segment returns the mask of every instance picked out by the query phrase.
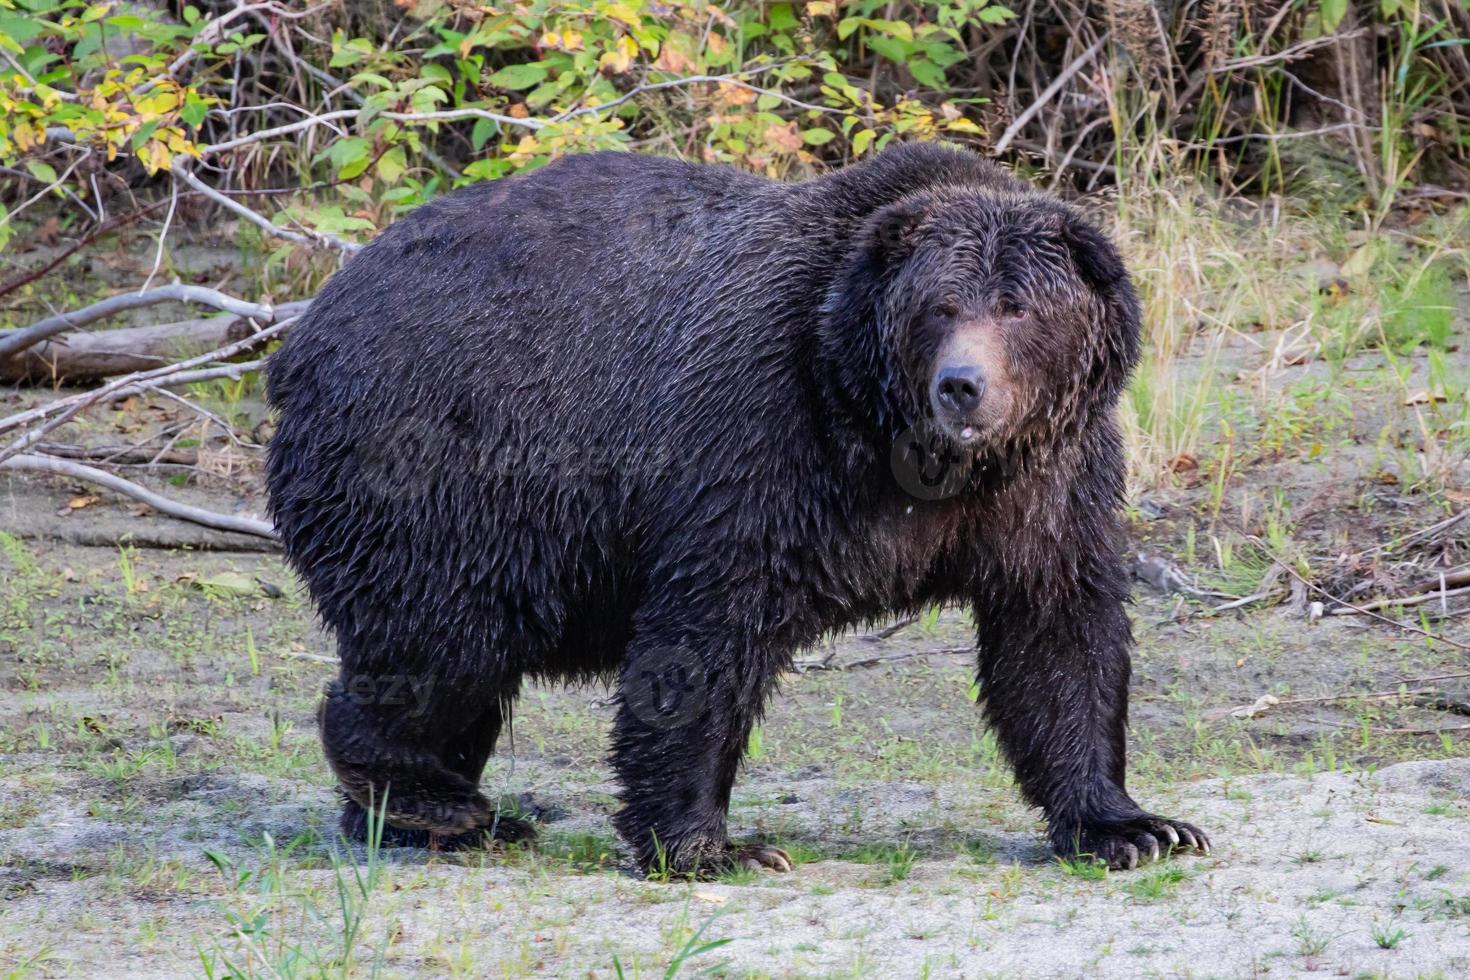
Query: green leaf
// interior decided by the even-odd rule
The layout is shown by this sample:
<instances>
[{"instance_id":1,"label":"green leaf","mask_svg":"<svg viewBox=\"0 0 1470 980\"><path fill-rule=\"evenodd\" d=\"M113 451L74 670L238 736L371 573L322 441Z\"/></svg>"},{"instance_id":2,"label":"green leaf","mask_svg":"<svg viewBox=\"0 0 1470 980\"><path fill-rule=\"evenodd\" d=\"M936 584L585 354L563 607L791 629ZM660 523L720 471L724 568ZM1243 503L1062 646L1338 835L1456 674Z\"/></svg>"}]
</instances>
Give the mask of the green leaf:
<instances>
[{"instance_id":1,"label":"green leaf","mask_svg":"<svg viewBox=\"0 0 1470 980\"><path fill-rule=\"evenodd\" d=\"M867 46L873 51L888 60L900 64L906 64L915 51L914 46L893 38L878 36L871 36L866 39Z\"/></svg>"},{"instance_id":2,"label":"green leaf","mask_svg":"<svg viewBox=\"0 0 1470 980\"><path fill-rule=\"evenodd\" d=\"M396 183L407 169L404 148L398 145L389 150L380 157L376 166L376 174L389 184Z\"/></svg>"},{"instance_id":3,"label":"green leaf","mask_svg":"<svg viewBox=\"0 0 1470 980\"><path fill-rule=\"evenodd\" d=\"M340 67L354 65L374 53L375 49L372 42L364 38L354 38L344 42L339 35L333 38L333 54L329 63L329 67Z\"/></svg>"},{"instance_id":4,"label":"green leaf","mask_svg":"<svg viewBox=\"0 0 1470 980\"><path fill-rule=\"evenodd\" d=\"M492 74L487 80L488 84L500 88L513 91L519 91L535 87L545 80L549 70L547 64L536 62L508 66Z\"/></svg>"},{"instance_id":5,"label":"green leaf","mask_svg":"<svg viewBox=\"0 0 1470 980\"><path fill-rule=\"evenodd\" d=\"M480 151L488 140L499 132L499 124L491 119L481 117L476 119L471 134L472 145L476 152Z\"/></svg>"},{"instance_id":6,"label":"green leaf","mask_svg":"<svg viewBox=\"0 0 1470 980\"><path fill-rule=\"evenodd\" d=\"M944 70L927 59L921 58L912 60L907 63L907 68L916 81L930 88L939 89L945 88L947 83Z\"/></svg>"},{"instance_id":7,"label":"green leaf","mask_svg":"<svg viewBox=\"0 0 1470 980\"><path fill-rule=\"evenodd\" d=\"M430 112L435 111L437 104L448 100L448 94L441 89L430 86L419 89L412 94L410 101L411 107L414 112Z\"/></svg>"},{"instance_id":8,"label":"green leaf","mask_svg":"<svg viewBox=\"0 0 1470 980\"><path fill-rule=\"evenodd\" d=\"M180 117L185 123L196 128L201 125L207 115L209 107L207 103L191 90L186 97L184 106L180 110Z\"/></svg>"},{"instance_id":9,"label":"green leaf","mask_svg":"<svg viewBox=\"0 0 1470 980\"><path fill-rule=\"evenodd\" d=\"M836 134L829 130L817 128L804 130L801 134L804 143L815 146L820 146L829 142L834 139Z\"/></svg>"},{"instance_id":10,"label":"green leaf","mask_svg":"<svg viewBox=\"0 0 1470 980\"><path fill-rule=\"evenodd\" d=\"M977 19L984 23L991 24L1002 24L1017 17L1015 12L1007 8L998 6L987 6L977 13Z\"/></svg>"},{"instance_id":11,"label":"green leaf","mask_svg":"<svg viewBox=\"0 0 1470 980\"><path fill-rule=\"evenodd\" d=\"M130 138L130 149L136 150L143 146L158 128L161 122L155 120L147 123L134 132Z\"/></svg>"},{"instance_id":12,"label":"green leaf","mask_svg":"<svg viewBox=\"0 0 1470 980\"><path fill-rule=\"evenodd\" d=\"M360 86L366 83L370 83L384 89L391 89L394 83L388 78L380 74L371 72L360 72L354 74L349 81L355 86Z\"/></svg>"},{"instance_id":13,"label":"green leaf","mask_svg":"<svg viewBox=\"0 0 1470 980\"><path fill-rule=\"evenodd\" d=\"M36 178L50 184L57 183L57 175L53 167L48 164L38 160L28 160L26 164L27 170Z\"/></svg>"},{"instance_id":14,"label":"green leaf","mask_svg":"<svg viewBox=\"0 0 1470 980\"><path fill-rule=\"evenodd\" d=\"M914 37L911 25L902 21L865 19L864 24L872 30L898 38L903 41L912 42Z\"/></svg>"},{"instance_id":15,"label":"green leaf","mask_svg":"<svg viewBox=\"0 0 1470 980\"><path fill-rule=\"evenodd\" d=\"M260 591L259 585L251 578L242 573L228 571L219 573L213 576L196 580L195 585L204 591L228 595L254 595Z\"/></svg>"},{"instance_id":16,"label":"green leaf","mask_svg":"<svg viewBox=\"0 0 1470 980\"><path fill-rule=\"evenodd\" d=\"M371 143L368 139L360 137L348 137L337 140L328 151L328 158L337 168L338 179L346 180L354 178L364 172L371 161Z\"/></svg>"},{"instance_id":17,"label":"green leaf","mask_svg":"<svg viewBox=\"0 0 1470 980\"><path fill-rule=\"evenodd\" d=\"M1324 31L1329 33L1335 31L1347 13L1348 7L1348 0L1322 0L1320 8L1321 21Z\"/></svg>"},{"instance_id":18,"label":"green leaf","mask_svg":"<svg viewBox=\"0 0 1470 980\"><path fill-rule=\"evenodd\" d=\"M771 30L778 31L789 31L799 27L799 21L793 12L792 5L788 3L777 3L768 8L766 23Z\"/></svg>"}]
</instances>

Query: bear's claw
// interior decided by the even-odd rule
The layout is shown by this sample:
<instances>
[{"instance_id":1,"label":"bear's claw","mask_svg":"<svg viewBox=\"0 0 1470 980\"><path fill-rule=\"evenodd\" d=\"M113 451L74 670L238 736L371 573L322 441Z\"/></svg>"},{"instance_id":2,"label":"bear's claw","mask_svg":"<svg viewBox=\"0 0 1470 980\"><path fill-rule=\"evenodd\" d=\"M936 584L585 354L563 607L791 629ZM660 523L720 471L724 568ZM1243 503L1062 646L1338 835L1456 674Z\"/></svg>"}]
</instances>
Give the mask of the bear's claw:
<instances>
[{"instance_id":1,"label":"bear's claw","mask_svg":"<svg viewBox=\"0 0 1470 980\"><path fill-rule=\"evenodd\" d=\"M698 842L688 842L660 865L644 866L649 873L661 870L671 878L702 880L716 880L734 870L772 871L782 873L793 871L795 863L787 852L780 848L766 844L739 845L726 841L707 840Z\"/></svg>"},{"instance_id":2,"label":"bear's claw","mask_svg":"<svg viewBox=\"0 0 1470 980\"><path fill-rule=\"evenodd\" d=\"M1083 826L1074 853L1083 856L1091 856L1114 870L1128 870L1166 858L1175 852L1188 850L1202 855L1210 853L1212 845L1207 835L1192 824L1145 814L1133 819L1095 823Z\"/></svg>"},{"instance_id":3,"label":"bear's claw","mask_svg":"<svg viewBox=\"0 0 1470 980\"><path fill-rule=\"evenodd\" d=\"M769 845L758 844L733 847L733 861L736 867L758 871L765 869L782 873L791 872L794 868L794 863L789 854L780 848Z\"/></svg>"}]
</instances>

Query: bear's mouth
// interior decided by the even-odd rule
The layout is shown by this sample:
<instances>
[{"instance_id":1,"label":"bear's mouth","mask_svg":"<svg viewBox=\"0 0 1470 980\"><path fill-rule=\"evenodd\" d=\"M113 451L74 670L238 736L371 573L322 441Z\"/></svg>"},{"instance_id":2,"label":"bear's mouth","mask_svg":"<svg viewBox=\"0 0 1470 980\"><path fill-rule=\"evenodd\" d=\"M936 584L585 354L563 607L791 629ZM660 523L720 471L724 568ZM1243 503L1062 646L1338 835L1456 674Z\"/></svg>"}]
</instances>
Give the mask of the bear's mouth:
<instances>
[{"instance_id":1,"label":"bear's mouth","mask_svg":"<svg viewBox=\"0 0 1470 980\"><path fill-rule=\"evenodd\" d=\"M986 441L988 427L975 418L957 418L950 414L942 411L933 411L930 417L930 422L941 437L955 448L971 451L979 449Z\"/></svg>"}]
</instances>

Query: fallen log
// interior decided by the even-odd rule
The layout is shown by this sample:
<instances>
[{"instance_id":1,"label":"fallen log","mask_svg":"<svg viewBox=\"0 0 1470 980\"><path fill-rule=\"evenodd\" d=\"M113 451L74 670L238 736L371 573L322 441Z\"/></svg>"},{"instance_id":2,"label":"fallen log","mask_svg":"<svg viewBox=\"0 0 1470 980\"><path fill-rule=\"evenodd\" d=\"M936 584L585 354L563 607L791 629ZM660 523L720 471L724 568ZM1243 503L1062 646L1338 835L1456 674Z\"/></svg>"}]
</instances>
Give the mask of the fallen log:
<instances>
[{"instance_id":1,"label":"fallen log","mask_svg":"<svg viewBox=\"0 0 1470 980\"><path fill-rule=\"evenodd\" d=\"M156 325L91 332L82 330L61 333L0 360L0 381L25 381L41 383L80 382L153 369L248 338L256 330L304 312L310 299L277 305L265 320L230 316L200 318Z\"/></svg>"},{"instance_id":2,"label":"fallen log","mask_svg":"<svg viewBox=\"0 0 1470 980\"><path fill-rule=\"evenodd\" d=\"M55 458L120 465L172 465L192 467L198 465L198 454L192 451L172 449L162 449L145 446L85 446L73 444L41 442L32 447L37 453Z\"/></svg>"}]
</instances>

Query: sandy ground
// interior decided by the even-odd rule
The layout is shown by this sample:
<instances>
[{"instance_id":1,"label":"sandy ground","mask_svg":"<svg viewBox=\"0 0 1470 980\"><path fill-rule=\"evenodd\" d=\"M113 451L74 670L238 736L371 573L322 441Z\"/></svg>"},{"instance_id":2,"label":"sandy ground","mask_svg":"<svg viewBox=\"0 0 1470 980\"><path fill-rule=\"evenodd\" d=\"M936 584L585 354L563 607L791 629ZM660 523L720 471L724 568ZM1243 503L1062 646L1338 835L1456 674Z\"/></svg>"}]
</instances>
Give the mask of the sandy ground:
<instances>
[{"instance_id":1,"label":"sandy ground","mask_svg":"<svg viewBox=\"0 0 1470 980\"><path fill-rule=\"evenodd\" d=\"M1391 727L1449 727L1442 713L1369 701L1280 709L1246 721L1227 714L1265 690L1299 694L1391 688L1393 680L1465 669L1457 653L1337 621L1307 629L1281 612L1180 624L1168 619L1174 600L1142 590L1134 612L1140 635L1134 696L1134 790L1148 805L1206 826L1218 850L1133 872L1104 874L1058 865L1044 848L1038 818L1021 804L970 699L965 616L953 611L884 639L851 635L803 658L840 668L791 675L775 704L732 808L733 833L786 846L801 862L791 875L741 874L697 884L648 882L632 874L607 822L616 802L603 757L609 710L604 689L530 688L523 698L512 739L486 776L486 789L540 822L537 847L470 856L384 850L379 862L334 840L335 799L315 739L311 711L331 650L306 610L274 556L165 550L116 551L10 538L5 550L7 603L0 638L0 963L10 976L350 975L623 975L1068 977L1322 975L1455 978L1470 970L1470 765L1461 736L1383 736ZM11 514L36 505L35 487L11 486ZM356 875L379 875L364 901Z\"/></svg>"},{"instance_id":2,"label":"sandy ground","mask_svg":"<svg viewBox=\"0 0 1470 980\"><path fill-rule=\"evenodd\" d=\"M688 960L688 970L743 976L990 976L1075 977L1304 975L1454 977L1470 972L1470 760L1404 762L1376 772L1210 779L1149 795L1156 805L1207 825L1220 841L1216 854L1090 880L1051 863L1010 790L963 783L873 783L852 789L823 777L754 778L741 785L735 830L846 856L818 857L788 875L694 885L640 881L615 863L591 872L533 853L452 858L393 851L362 928L365 960L382 949L388 974L612 975L615 958L630 974L664 972L693 929L728 943ZM30 967L39 975L177 975L199 972L199 952L251 962L229 918L273 909L254 937L264 947L280 939L334 957L340 918L332 897L339 870L312 870L300 855L277 860L240 842L270 832L279 843L332 818L331 793L258 776L182 777L147 820L121 823L64 803L84 790L37 753L7 759L6 796L50 782L45 820L0 833L7 868L0 875L8 950L49 951ZM608 835L605 816L566 812L611 791L607 784L537 795L551 844ZM295 867L278 906L252 881L232 893L203 856L206 845L219 848L259 876ZM521 766L511 782L557 781L542 764ZM897 844L909 853L909 866L861 850ZM310 914L295 911L297 888L320 893ZM238 822L221 822L222 807L238 814Z\"/></svg>"}]
</instances>

